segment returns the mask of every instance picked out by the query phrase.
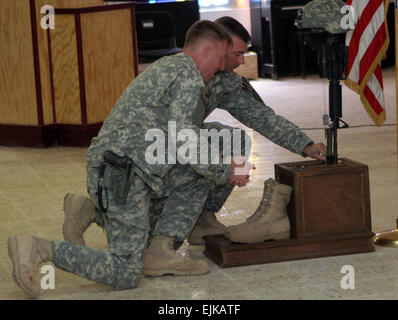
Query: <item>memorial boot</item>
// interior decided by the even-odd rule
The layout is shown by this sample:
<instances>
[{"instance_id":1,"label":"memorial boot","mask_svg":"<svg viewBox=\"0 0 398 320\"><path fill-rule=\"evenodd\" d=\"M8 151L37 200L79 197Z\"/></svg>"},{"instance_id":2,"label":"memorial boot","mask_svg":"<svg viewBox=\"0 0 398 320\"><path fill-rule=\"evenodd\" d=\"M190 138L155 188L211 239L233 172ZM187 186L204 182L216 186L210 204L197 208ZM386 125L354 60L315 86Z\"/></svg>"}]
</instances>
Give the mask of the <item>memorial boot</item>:
<instances>
[{"instance_id":1,"label":"memorial boot","mask_svg":"<svg viewBox=\"0 0 398 320\"><path fill-rule=\"evenodd\" d=\"M227 238L234 242L247 243L256 243L268 240L273 240L290 239L290 224L286 209L291 197L292 188L287 185L281 184L272 179L268 179L264 184L263 197L255 213L244 222L240 224L228 227L224 235Z\"/></svg>"},{"instance_id":2,"label":"memorial boot","mask_svg":"<svg viewBox=\"0 0 398 320\"><path fill-rule=\"evenodd\" d=\"M222 224L218 221L214 212L208 211L204 211L199 218L192 231L188 238L189 243L195 245L202 245L205 243L202 237L206 235L222 234L226 231L226 226Z\"/></svg>"},{"instance_id":3,"label":"memorial boot","mask_svg":"<svg viewBox=\"0 0 398 320\"><path fill-rule=\"evenodd\" d=\"M155 236L148 248L145 259L143 273L146 276L160 276L168 274L173 275L201 275L209 272L209 267L206 261L202 259L192 259L177 253L173 248L174 238L165 236Z\"/></svg>"},{"instance_id":4,"label":"memorial boot","mask_svg":"<svg viewBox=\"0 0 398 320\"><path fill-rule=\"evenodd\" d=\"M13 269L12 274L16 283L30 298L36 298L40 293L39 284L34 281L33 278L37 271L39 266L42 262L53 261L53 252L52 245L50 241L32 236L10 236L8 239L8 248L9 256L13 264Z\"/></svg>"},{"instance_id":5,"label":"memorial boot","mask_svg":"<svg viewBox=\"0 0 398 320\"><path fill-rule=\"evenodd\" d=\"M78 245L86 245L83 235L86 229L94 222L95 216L95 206L91 199L83 196L71 193L66 193L64 200L64 210L65 218L63 226L63 232L65 240Z\"/></svg>"}]
</instances>

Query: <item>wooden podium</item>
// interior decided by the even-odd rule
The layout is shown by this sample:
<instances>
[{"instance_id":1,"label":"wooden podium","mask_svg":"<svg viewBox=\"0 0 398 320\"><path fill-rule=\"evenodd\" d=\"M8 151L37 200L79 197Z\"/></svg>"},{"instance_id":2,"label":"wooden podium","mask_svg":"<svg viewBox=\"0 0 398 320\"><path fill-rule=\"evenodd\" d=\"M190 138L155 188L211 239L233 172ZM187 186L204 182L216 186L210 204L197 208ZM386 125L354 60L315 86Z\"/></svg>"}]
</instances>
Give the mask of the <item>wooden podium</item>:
<instances>
[{"instance_id":1,"label":"wooden podium","mask_svg":"<svg viewBox=\"0 0 398 320\"><path fill-rule=\"evenodd\" d=\"M287 209L291 227L291 240L268 241L257 244L241 244L233 243L221 235L205 236L205 255L223 267L265 263L290 260L321 257L374 251L372 239L374 235L371 230L370 199L368 167L358 162L343 158L339 160L339 164L327 166L319 161L309 161L279 164L275 164L275 180L281 183L289 185L294 189Z\"/></svg>"},{"instance_id":2,"label":"wooden podium","mask_svg":"<svg viewBox=\"0 0 398 320\"><path fill-rule=\"evenodd\" d=\"M0 78L0 144L4 145L41 146L61 145L78 146L88 146L92 137L96 135L99 129L123 91L138 73L138 64L136 44L134 3L106 6L102 0L26 0L10 1L0 1ZM47 4L55 9L55 29L43 28L41 23L47 12L40 11Z\"/></svg>"}]
</instances>

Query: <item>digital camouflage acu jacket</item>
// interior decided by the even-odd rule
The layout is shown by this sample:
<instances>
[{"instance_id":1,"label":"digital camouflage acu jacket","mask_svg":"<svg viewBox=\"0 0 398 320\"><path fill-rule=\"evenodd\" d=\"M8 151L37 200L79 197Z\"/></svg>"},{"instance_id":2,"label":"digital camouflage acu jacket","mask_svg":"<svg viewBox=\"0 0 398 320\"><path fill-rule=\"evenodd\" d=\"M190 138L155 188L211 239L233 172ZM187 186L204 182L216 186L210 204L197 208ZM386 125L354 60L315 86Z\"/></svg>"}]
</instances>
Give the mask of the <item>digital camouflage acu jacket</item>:
<instances>
[{"instance_id":1,"label":"digital camouflage acu jacket","mask_svg":"<svg viewBox=\"0 0 398 320\"><path fill-rule=\"evenodd\" d=\"M168 150L177 150L184 143L180 142L175 143L168 133L170 121L175 125L175 132L179 132L184 129L191 129L200 137L200 127L193 122L204 84L201 75L192 59L184 53L166 57L158 60L134 80L129 85L118 100L105 121L97 137L93 138L87 153L87 160L88 166L95 167L101 163L104 150L111 150L120 155L127 155L133 160L137 172L150 186L156 192L160 193L162 189L162 179L174 165L172 157L168 157ZM219 164L191 164L192 168L215 184L221 184L226 183L231 173L231 164L223 164L220 160ZM149 130L155 130L164 133L165 141L165 163L158 163L150 164L146 161L145 154L150 146L154 143L154 139L146 141L145 137ZM200 152L199 144L201 140L197 139L196 143Z\"/></svg>"},{"instance_id":2,"label":"digital camouflage acu jacket","mask_svg":"<svg viewBox=\"0 0 398 320\"><path fill-rule=\"evenodd\" d=\"M97 137L93 138L92 142L87 152L87 166L96 167L100 165L104 150L111 150L120 155L126 155L130 157L136 166L136 171L150 186L155 192L162 193L162 179L174 165L166 155L165 163L149 164L144 157L149 146L153 144L153 140L146 141L145 137L149 130L156 129L164 133L166 145L165 152L170 149L175 150L181 146L182 142L177 141L175 146L169 134L170 122L175 123L176 132L186 129L191 129L200 137L200 129L206 116L216 108L224 109L231 113L235 118L277 144L291 151L302 155L303 148L313 141L296 126L284 118L275 114L273 110L265 105L247 81L235 73L219 73L206 88L201 76L192 59L183 53L159 59L129 85L118 100L105 121ZM224 164L220 160L218 164L191 163L190 167L216 185L226 183L231 173L231 164ZM197 152L200 153L200 139L197 139Z\"/></svg>"},{"instance_id":3,"label":"digital camouflage acu jacket","mask_svg":"<svg viewBox=\"0 0 398 320\"><path fill-rule=\"evenodd\" d=\"M209 85L207 90L206 109L205 118L216 108L223 109L227 111L238 120L249 128L251 128L275 143L295 153L305 156L302 150L310 143L314 142L294 124L285 118L276 114L273 110L264 103L250 84L247 79L241 77L235 73L227 73L223 72L218 74Z\"/></svg>"}]
</instances>

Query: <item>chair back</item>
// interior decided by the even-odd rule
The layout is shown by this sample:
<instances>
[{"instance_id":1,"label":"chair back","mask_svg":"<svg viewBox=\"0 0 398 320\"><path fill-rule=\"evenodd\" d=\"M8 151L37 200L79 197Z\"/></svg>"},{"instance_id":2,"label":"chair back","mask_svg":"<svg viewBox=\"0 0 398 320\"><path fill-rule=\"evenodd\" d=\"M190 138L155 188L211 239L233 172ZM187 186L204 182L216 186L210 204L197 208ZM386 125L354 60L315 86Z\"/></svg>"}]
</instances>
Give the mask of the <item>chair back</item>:
<instances>
[{"instance_id":1,"label":"chair back","mask_svg":"<svg viewBox=\"0 0 398 320\"><path fill-rule=\"evenodd\" d=\"M138 46L139 50L150 50L157 49L176 48L175 27L175 23L171 14L165 11L161 11L157 12L136 12L136 25Z\"/></svg>"}]
</instances>

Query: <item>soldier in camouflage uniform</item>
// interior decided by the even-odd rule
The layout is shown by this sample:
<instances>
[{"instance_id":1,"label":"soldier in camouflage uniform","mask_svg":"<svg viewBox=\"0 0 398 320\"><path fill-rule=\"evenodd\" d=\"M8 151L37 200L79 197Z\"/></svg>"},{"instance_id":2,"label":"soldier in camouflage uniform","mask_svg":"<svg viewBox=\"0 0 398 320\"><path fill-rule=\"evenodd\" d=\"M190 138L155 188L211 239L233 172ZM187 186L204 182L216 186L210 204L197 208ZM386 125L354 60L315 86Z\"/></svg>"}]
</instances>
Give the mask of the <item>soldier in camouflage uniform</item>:
<instances>
[{"instance_id":1,"label":"soldier in camouflage uniform","mask_svg":"<svg viewBox=\"0 0 398 320\"><path fill-rule=\"evenodd\" d=\"M9 255L13 263L13 276L18 286L31 297L36 297L39 292L38 285L32 281L40 262L52 261L57 267L95 281L113 286L117 289L127 289L136 287L140 279L145 258L149 275L160 275L168 272L185 275L206 273L210 270L205 260L177 256L171 247L175 239L181 240L186 238L203 210L210 188L227 182L234 174L234 164L212 163L183 165L168 157L164 163L148 164L145 157L150 142L145 140L146 132L155 128L164 132L171 150L178 150L182 142L169 139L167 135L169 122L175 122L176 130L191 129L198 137L203 118L203 112L198 112L196 106L204 85L209 83L217 71L223 71L227 54L232 41L224 29L214 22L200 20L190 28L187 34L183 53L161 59L156 62L130 84L119 99L104 123L98 135L92 142L87 152L87 189L96 206L101 208L98 195L99 174L105 151L111 151L120 157L127 156L134 162L130 177L131 186L124 205L118 203L111 192L106 192L104 203L108 210L101 212L107 236L109 251L97 250L65 241L50 241L31 236L11 236L8 240ZM156 199L166 199L157 222L152 241L148 248L150 217L149 209L156 206ZM113 178L114 170L110 169Z\"/></svg>"},{"instance_id":2,"label":"soldier in camouflage uniform","mask_svg":"<svg viewBox=\"0 0 398 320\"><path fill-rule=\"evenodd\" d=\"M277 144L289 150L298 154L324 160L322 153L326 152L325 146L321 144L316 144L295 125L282 117L275 114L273 110L264 104L247 79L242 78L232 71L244 62L244 55L250 42L250 36L246 29L237 21L230 17L222 17L215 21L224 27L233 39L233 45L228 56L224 72L218 73L212 81L201 94L196 111L199 116L195 120L198 126L207 129L228 130L232 133L235 128L215 122L206 122L202 124L203 120L216 108L225 109L237 119ZM220 183L210 188L205 207L188 239L191 244L203 244L203 235L224 233L226 227L218 222L215 215L222 207L233 190L235 186L244 187L250 179L248 175L239 181L230 180L226 183ZM90 199L79 195L67 194L64 203L65 212L64 235L66 240L79 244L84 245L83 232L94 221L101 226L99 215L94 213L94 206ZM161 198L152 201L151 212L150 230L154 230L166 199ZM241 152L247 156L247 152L250 148L251 142L249 137L242 133ZM176 229L170 233L175 236ZM182 235L177 241L183 239Z\"/></svg>"}]
</instances>

